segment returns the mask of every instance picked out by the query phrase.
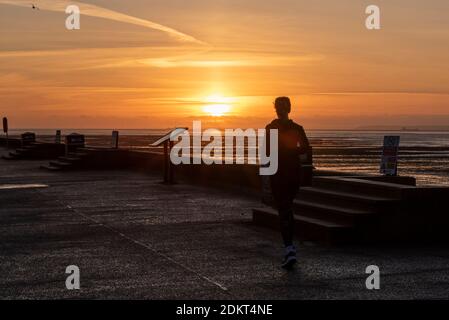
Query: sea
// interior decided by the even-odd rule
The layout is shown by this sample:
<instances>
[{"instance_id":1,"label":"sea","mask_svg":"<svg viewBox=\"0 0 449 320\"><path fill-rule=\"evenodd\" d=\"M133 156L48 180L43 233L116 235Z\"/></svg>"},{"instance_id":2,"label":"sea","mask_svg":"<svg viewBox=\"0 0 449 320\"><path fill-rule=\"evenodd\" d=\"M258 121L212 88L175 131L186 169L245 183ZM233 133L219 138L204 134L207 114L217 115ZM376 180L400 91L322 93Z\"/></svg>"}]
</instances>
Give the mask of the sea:
<instances>
[{"instance_id":1,"label":"sea","mask_svg":"<svg viewBox=\"0 0 449 320\"><path fill-rule=\"evenodd\" d=\"M379 173L384 136L400 136L400 142L398 162L398 174L403 175L415 176L419 186L449 185L449 132L417 131L355 131L309 130L307 134L313 148L314 165L317 169L347 172L352 173L363 173L374 174ZM120 145L127 148L144 149L149 148L149 144L169 131L162 129L120 129ZM102 129L67 129L62 131L63 136L74 132L86 135L86 141L89 146L105 146L109 145L112 130ZM35 132L39 139L46 140L52 140L56 131L52 129L21 129L19 130L11 130L10 135L15 136L27 131Z\"/></svg>"}]
</instances>

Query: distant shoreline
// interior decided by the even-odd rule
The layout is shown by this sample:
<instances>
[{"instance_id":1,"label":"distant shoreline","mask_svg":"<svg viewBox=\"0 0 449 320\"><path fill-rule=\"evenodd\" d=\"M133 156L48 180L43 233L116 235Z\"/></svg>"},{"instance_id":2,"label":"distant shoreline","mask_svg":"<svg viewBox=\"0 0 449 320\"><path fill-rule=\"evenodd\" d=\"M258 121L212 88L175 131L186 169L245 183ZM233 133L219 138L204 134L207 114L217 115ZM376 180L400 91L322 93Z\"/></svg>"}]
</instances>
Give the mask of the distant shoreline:
<instances>
[{"instance_id":1,"label":"distant shoreline","mask_svg":"<svg viewBox=\"0 0 449 320\"><path fill-rule=\"evenodd\" d=\"M344 128L333 129L323 128L306 128L307 130L314 131L339 132L405 132L445 132L449 133L449 128L421 128L417 127L418 128L353 128L344 129ZM132 131L171 131L174 127L170 128L19 128L9 129L12 131L34 131L32 130L41 131L61 130L68 131L111 131L115 130ZM218 130L233 129L237 129L235 128L215 128ZM241 129L247 129L246 127ZM207 129L208 127L204 128Z\"/></svg>"}]
</instances>

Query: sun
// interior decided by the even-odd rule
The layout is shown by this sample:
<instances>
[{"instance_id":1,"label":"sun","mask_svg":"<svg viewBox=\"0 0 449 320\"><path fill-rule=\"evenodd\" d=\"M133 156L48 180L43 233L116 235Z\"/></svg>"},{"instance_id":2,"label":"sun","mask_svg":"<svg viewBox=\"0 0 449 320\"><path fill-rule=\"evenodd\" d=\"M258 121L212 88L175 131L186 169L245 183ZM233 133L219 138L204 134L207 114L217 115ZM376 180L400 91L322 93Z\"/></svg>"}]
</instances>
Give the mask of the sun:
<instances>
[{"instance_id":1,"label":"sun","mask_svg":"<svg viewBox=\"0 0 449 320\"><path fill-rule=\"evenodd\" d=\"M212 116L219 117L224 115L229 112L231 108L230 105L224 104L209 104L205 106L204 105L203 110L204 112Z\"/></svg>"},{"instance_id":2,"label":"sun","mask_svg":"<svg viewBox=\"0 0 449 320\"><path fill-rule=\"evenodd\" d=\"M219 117L223 116L231 111L231 108L233 99L228 97L224 97L224 96L217 94L207 96L204 100L205 105L203 107L203 112L211 116L218 117Z\"/></svg>"}]
</instances>

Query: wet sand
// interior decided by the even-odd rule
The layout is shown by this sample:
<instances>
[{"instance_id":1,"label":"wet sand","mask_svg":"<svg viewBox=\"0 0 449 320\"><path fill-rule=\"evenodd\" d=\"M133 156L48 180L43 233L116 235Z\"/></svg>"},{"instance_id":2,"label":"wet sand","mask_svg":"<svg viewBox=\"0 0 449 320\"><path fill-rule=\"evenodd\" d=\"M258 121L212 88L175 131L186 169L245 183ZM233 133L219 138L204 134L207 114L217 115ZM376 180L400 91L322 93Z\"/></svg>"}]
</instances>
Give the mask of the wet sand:
<instances>
[{"instance_id":1,"label":"wet sand","mask_svg":"<svg viewBox=\"0 0 449 320\"><path fill-rule=\"evenodd\" d=\"M380 132L373 136L365 134L362 138L354 133L350 135L334 136L336 134L331 132L325 134L312 131L310 135L310 140L313 147L314 165L321 170L337 171L364 174L378 174L382 150L381 146L382 141ZM417 184L421 186L428 185L444 185L449 186L449 147L446 141L447 133L440 136L431 135L427 140L420 140L411 133L405 133L404 143L400 148L399 157L399 174L417 177ZM157 140L161 135L149 134L140 134L130 135L122 134L120 138L120 148L127 148L141 150L150 150L149 144ZM111 147L111 136L105 135L86 134L86 142L88 146ZM54 142L54 136L44 135L39 135L38 139L42 141ZM412 138L417 138L416 144ZM395 132L390 134L404 134Z\"/></svg>"},{"instance_id":2,"label":"wet sand","mask_svg":"<svg viewBox=\"0 0 449 320\"><path fill-rule=\"evenodd\" d=\"M0 186L38 184L48 186L0 189L0 299L59 299L63 298L102 299L378 299L447 298L449 291L449 252L444 247L350 247L330 248L311 243L301 244L299 251L300 264L295 272L287 273L279 268L281 250L278 233L251 226L251 208L259 205L259 200L217 190L185 185L165 186L160 184L160 174L147 174L123 171L53 173L37 169L42 162L36 161L0 161ZM373 263L381 268L381 290L373 292L365 288L365 268ZM81 270L81 291L70 291L65 288L65 267L76 264Z\"/></svg>"}]
</instances>

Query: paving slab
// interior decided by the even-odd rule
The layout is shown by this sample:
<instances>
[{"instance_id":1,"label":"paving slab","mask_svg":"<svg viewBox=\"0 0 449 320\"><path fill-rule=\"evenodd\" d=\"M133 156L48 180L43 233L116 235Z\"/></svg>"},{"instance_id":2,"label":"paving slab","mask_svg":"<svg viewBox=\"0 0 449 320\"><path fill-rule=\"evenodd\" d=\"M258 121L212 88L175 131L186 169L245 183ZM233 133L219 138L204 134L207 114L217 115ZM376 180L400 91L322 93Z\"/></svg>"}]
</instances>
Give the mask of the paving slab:
<instances>
[{"instance_id":1,"label":"paving slab","mask_svg":"<svg viewBox=\"0 0 449 320\"><path fill-rule=\"evenodd\" d=\"M280 237L277 233L251 225L251 208L259 206L259 200L227 191L180 184L172 186L162 185L160 173L140 173L124 171L86 171L54 173L37 169L44 161L12 161L0 160L0 185L27 185L27 187L0 188L0 299L262 299L266 300L291 299L447 299L449 295L449 249L441 245L388 247L384 246L327 247L312 243L302 243L299 247L299 266L292 272L286 272L279 268L281 253ZM376 291L367 290L365 268L370 265L378 265L381 271L381 289ZM65 268L70 265L77 265L81 272L81 290L67 290Z\"/></svg>"}]
</instances>

